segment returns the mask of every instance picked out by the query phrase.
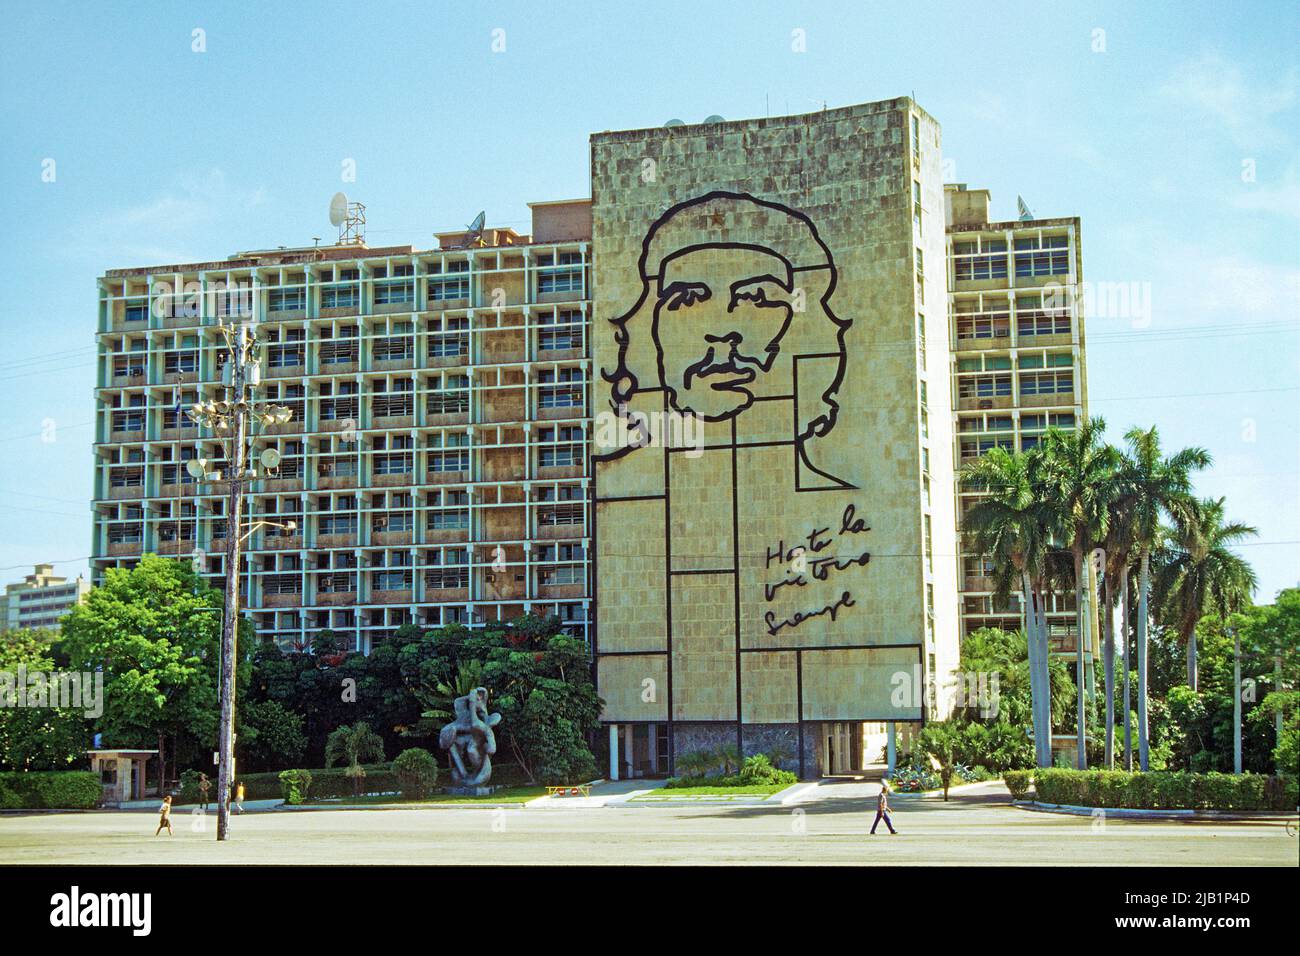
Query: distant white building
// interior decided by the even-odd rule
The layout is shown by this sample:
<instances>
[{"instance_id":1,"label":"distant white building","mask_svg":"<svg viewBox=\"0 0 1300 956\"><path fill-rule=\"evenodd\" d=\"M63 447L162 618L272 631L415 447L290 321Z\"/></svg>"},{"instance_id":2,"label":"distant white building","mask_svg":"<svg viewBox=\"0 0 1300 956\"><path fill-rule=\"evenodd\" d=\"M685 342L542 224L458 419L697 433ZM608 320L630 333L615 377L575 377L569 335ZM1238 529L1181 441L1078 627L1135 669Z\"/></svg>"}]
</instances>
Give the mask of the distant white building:
<instances>
[{"instance_id":1,"label":"distant white building","mask_svg":"<svg viewBox=\"0 0 1300 956\"><path fill-rule=\"evenodd\" d=\"M24 581L7 585L4 594L0 599L0 633L9 630L57 627L59 620L84 598L92 586L79 575L74 582L53 574L53 564L39 564L34 567L34 573L26 576Z\"/></svg>"}]
</instances>

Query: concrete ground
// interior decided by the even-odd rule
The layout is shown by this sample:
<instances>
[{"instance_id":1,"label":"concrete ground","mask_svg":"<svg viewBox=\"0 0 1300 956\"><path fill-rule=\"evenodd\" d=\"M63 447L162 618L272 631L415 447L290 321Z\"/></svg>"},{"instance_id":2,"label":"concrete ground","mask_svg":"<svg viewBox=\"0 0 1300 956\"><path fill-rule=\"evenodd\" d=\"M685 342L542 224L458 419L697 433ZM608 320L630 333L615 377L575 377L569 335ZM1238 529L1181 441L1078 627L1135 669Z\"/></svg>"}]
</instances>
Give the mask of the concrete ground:
<instances>
[{"instance_id":1,"label":"concrete ground","mask_svg":"<svg viewBox=\"0 0 1300 956\"><path fill-rule=\"evenodd\" d=\"M137 812L0 815L0 864L183 864L187 863L274 864L689 864L716 865L753 864L1138 865L1300 865L1300 842L1283 821L1218 822L1105 820L1042 813L1011 807L1004 789L995 784L965 790L947 803L933 798L894 796L895 824L901 835L867 835L874 813L874 785L826 784L827 797L788 805L665 807L620 804L589 808L507 809L452 808L376 811L260 812L234 818L229 841L218 845L209 815L204 832L195 832L188 814L174 814L175 837L153 836L156 820Z\"/></svg>"}]
</instances>

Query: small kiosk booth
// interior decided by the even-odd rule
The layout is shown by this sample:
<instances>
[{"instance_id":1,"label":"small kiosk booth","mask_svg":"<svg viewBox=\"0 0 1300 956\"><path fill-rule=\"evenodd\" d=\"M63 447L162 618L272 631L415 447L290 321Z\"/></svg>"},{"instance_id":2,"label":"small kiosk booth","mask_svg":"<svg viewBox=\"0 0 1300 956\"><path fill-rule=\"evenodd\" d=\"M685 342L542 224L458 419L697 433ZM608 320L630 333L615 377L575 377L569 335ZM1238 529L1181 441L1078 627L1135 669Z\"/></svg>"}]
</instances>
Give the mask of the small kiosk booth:
<instances>
[{"instance_id":1,"label":"small kiosk booth","mask_svg":"<svg viewBox=\"0 0 1300 956\"><path fill-rule=\"evenodd\" d=\"M158 750L120 749L98 749L88 751L92 771L99 774L102 787L102 803L109 806L118 805L124 802L143 799L157 794L157 787L150 789L147 782L147 762L158 755Z\"/></svg>"}]
</instances>

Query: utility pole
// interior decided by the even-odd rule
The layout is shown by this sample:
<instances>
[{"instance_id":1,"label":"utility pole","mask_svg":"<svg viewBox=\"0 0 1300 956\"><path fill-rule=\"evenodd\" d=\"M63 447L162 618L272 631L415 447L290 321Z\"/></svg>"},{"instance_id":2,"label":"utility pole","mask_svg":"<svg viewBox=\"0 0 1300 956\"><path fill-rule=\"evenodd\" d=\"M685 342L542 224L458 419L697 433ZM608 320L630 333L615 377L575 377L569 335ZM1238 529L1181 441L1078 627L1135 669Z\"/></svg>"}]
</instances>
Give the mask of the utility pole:
<instances>
[{"instance_id":1,"label":"utility pole","mask_svg":"<svg viewBox=\"0 0 1300 956\"><path fill-rule=\"evenodd\" d=\"M220 724L218 734L217 841L224 841L228 831L231 787L234 773L234 725L241 546L244 536L265 525L295 529L293 521L281 526L269 521L253 522L245 533L242 527L242 506L245 480L256 476L248 461L249 417L265 425L285 423L292 419L292 410L281 406L267 405L250 400L251 388L260 382L258 345L249 322L236 327L219 326L227 341L226 394L225 401L200 401L187 412L192 419L225 439L226 478L227 482L225 579L220 668ZM220 480L220 474L209 474L204 459L192 459L188 470L196 478ZM272 449L262 454L261 463L268 471L278 467L279 453Z\"/></svg>"}]
</instances>

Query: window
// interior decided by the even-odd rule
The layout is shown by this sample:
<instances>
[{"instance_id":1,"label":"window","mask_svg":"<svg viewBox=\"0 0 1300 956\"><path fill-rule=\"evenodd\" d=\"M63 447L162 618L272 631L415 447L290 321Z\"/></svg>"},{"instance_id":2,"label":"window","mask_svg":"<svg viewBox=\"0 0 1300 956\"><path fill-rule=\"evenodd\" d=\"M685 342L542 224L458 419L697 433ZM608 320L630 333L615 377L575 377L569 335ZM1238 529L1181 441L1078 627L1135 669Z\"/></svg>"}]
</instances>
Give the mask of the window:
<instances>
[{"instance_id":1,"label":"window","mask_svg":"<svg viewBox=\"0 0 1300 956\"><path fill-rule=\"evenodd\" d=\"M1015 243L1015 268L1017 277L1034 277L1048 275L1063 275L1069 272L1068 238L1064 235L1054 236L1016 238Z\"/></svg>"},{"instance_id":2,"label":"window","mask_svg":"<svg viewBox=\"0 0 1300 956\"><path fill-rule=\"evenodd\" d=\"M262 589L264 594L301 594L301 576L293 574L287 575L267 575L262 578Z\"/></svg>"},{"instance_id":3,"label":"window","mask_svg":"<svg viewBox=\"0 0 1300 956\"><path fill-rule=\"evenodd\" d=\"M413 472L413 456L409 453L400 453L396 454L388 454L376 455L374 459L374 474L379 475L404 474Z\"/></svg>"},{"instance_id":4,"label":"window","mask_svg":"<svg viewBox=\"0 0 1300 956\"><path fill-rule=\"evenodd\" d=\"M124 308L124 318L126 322L145 322L148 318L149 308L147 303L127 303Z\"/></svg>"},{"instance_id":5,"label":"window","mask_svg":"<svg viewBox=\"0 0 1300 956\"><path fill-rule=\"evenodd\" d=\"M431 531L440 530L463 530L469 528L469 511L464 509L429 512L427 519L427 529Z\"/></svg>"},{"instance_id":6,"label":"window","mask_svg":"<svg viewBox=\"0 0 1300 956\"><path fill-rule=\"evenodd\" d=\"M460 472L469 470L469 451L452 451L430 452L428 458L428 471L432 473Z\"/></svg>"},{"instance_id":7,"label":"window","mask_svg":"<svg viewBox=\"0 0 1300 956\"><path fill-rule=\"evenodd\" d=\"M408 532L413 530L413 520L410 512L387 512L373 515L371 529L375 533L398 532Z\"/></svg>"},{"instance_id":8,"label":"window","mask_svg":"<svg viewBox=\"0 0 1300 956\"><path fill-rule=\"evenodd\" d=\"M414 299L414 280L392 280L381 282L376 282L374 288L374 305L388 305L412 303Z\"/></svg>"},{"instance_id":9,"label":"window","mask_svg":"<svg viewBox=\"0 0 1300 956\"><path fill-rule=\"evenodd\" d=\"M983 238L953 243L954 271L954 278L959 281L999 279L1007 279L1006 241L1002 239Z\"/></svg>"},{"instance_id":10,"label":"window","mask_svg":"<svg viewBox=\"0 0 1300 956\"><path fill-rule=\"evenodd\" d=\"M319 519L319 533L323 535L334 534L355 534L357 530L357 519L355 514L342 514L338 515L322 515Z\"/></svg>"},{"instance_id":11,"label":"window","mask_svg":"<svg viewBox=\"0 0 1300 956\"><path fill-rule=\"evenodd\" d=\"M468 320L461 318L456 319L448 319L441 328L436 329L431 325L430 329L433 333L429 339L428 352L429 357L434 358L463 356L468 354Z\"/></svg>"},{"instance_id":12,"label":"window","mask_svg":"<svg viewBox=\"0 0 1300 956\"><path fill-rule=\"evenodd\" d=\"M538 521L541 526L574 526L583 524L583 506L579 504L568 504L547 508L539 509L538 516Z\"/></svg>"},{"instance_id":13,"label":"window","mask_svg":"<svg viewBox=\"0 0 1300 956\"><path fill-rule=\"evenodd\" d=\"M377 338L372 345L374 361L384 361L405 360L413 358L414 354L413 342L408 336Z\"/></svg>"},{"instance_id":14,"label":"window","mask_svg":"<svg viewBox=\"0 0 1300 956\"><path fill-rule=\"evenodd\" d=\"M545 254L538 257L539 272L538 277L538 294L566 292L581 292L583 286L582 253L574 252L562 252L557 255Z\"/></svg>"},{"instance_id":15,"label":"window","mask_svg":"<svg viewBox=\"0 0 1300 956\"><path fill-rule=\"evenodd\" d=\"M439 279L429 278L428 283L428 299L432 301L442 301L468 299L470 295L470 280L468 276Z\"/></svg>"},{"instance_id":16,"label":"window","mask_svg":"<svg viewBox=\"0 0 1300 956\"><path fill-rule=\"evenodd\" d=\"M305 291L299 288L294 289L274 289L270 291L268 301L268 309L272 312L301 310L305 308Z\"/></svg>"},{"instance_id":17,"label":"window","mask_svg":"<svg viewBox=\"0 0 1300 956\"><path fill-rule=\"evenodd\" d=\"M1022 396L1035 395L1073 393L1073 375L1072 371L1065 371L1023 374L1020 378L1020 391Z\"/></svg>"},{"instance_id":18,"label":"window","mask_svg":"<svg viewBox=\"0 0 1300 956\"><path fill-rule=\"evenodd\" d=\"M449 589L459 589L468 587L468 569L431 569L425 571L424 580L427 588L436 590Z\"/></svg>"},{"instance_id":19,"label":"window","mask_svg":"<svg viewBox=\"0 0 1300 956\"><path fill-rule=\"evenodd\" d=\"M560 567L540 569L538 573L539 584L543 586L552 585L571 585L583 583L584 577L582 567L575 565L565 565Z\"/></svg>"},{"instance_id":20,"label":"window","mask_svg":"<svg viewBox=\"0 0 1300 956\"><path fill-rule=\"evenodd\" d=\"M359 298L358 289L354 286L332 286L323 288L321 295L321 308L348 308L355 309L359 304Z\"/></svg>"},{"instance_id":21,"label":"window","mask_svg":"<svg viewBox=\"0 0 1300 956\"><path fill-rule=\"evenodd\" d=\"M959 378L958 391L959 397L964 399L973 398L1009 397L1012 393L1011 375L982 375Z\"/></svg>"}]
</instances>

